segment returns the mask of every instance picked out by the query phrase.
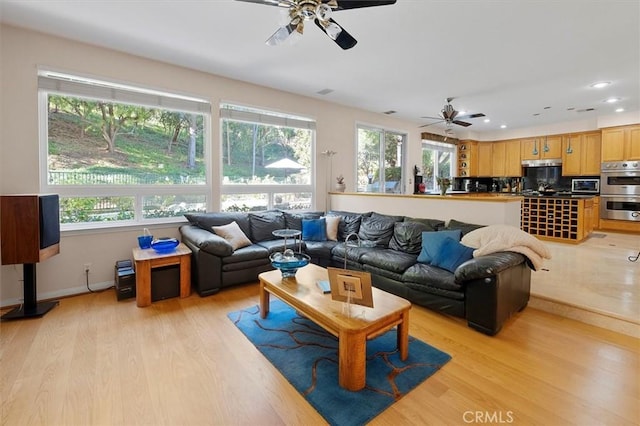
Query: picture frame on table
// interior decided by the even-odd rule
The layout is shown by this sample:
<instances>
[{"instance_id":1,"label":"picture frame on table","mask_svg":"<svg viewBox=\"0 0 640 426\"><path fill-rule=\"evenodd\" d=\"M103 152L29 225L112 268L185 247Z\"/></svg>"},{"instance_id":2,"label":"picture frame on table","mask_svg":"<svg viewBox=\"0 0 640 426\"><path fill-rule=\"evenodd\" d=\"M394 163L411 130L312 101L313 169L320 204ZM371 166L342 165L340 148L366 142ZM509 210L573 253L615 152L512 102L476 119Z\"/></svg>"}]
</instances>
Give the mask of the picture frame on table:
<instances>
[{"instance_id":1,"label":"picture frame on table","mask_svg":"<svg viewBox=\"0 0 640 426\"><path fill-rule=\"evenodd\" d=\"M373 302L371 276L369 272L349 270L340 268L329 267L327 268L331 290L331 295L333 300L351 303L369 307L373 307Z\"/></svg>"}]
</instances>

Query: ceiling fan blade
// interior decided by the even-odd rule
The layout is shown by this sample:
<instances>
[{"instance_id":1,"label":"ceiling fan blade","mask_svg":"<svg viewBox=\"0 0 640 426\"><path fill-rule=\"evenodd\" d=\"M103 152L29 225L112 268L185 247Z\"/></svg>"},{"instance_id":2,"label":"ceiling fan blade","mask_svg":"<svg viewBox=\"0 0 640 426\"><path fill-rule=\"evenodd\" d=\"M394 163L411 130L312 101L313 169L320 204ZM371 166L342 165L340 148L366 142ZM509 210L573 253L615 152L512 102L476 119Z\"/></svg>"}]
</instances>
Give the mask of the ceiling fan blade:
<instances>
[{"instance_id":1,"label":"ceiling fan blade","mask_svg":"<svg viewBox=\"0 0 640 426\"><path fill-rule=\"evenodd\" d=\"M392 5L396 3L396 0L343 0L337 0L338 5L337 10L343 10L359 8L378 6L388 5Z\"/></svg>"},{"instance_id":2,"label":"ceiling fan blade","mask_svg":"<svg viewBox=\"0 0 640 426\"><path fill-rule=\"evenodd\" d=\"M288 8L296 4L293 1L289 0L237 0L235 1L249 2L247 3L261 4L275 6Z\"/></svg>"},{"instance_id":3,"label":"ceiling fan blade","mask_svg":"<svg viewBox=\"0 0 640 426\"><path fill-rule=\"evenodd\" d=\"M335 41L341 48L345 50L349 49L353 47L357 44L357 40L351 36L351 35L332 19L330 19L327 21L321 21L316 18L315 21L316 25L329 37Z\"/></svg>"},{"instance_id":4,"label":"ceiling fan blade","mask_svg":"<svg viewBox=\"0 0 640 426\"><path fill-rule=\"evenodd\" d=\"M296 26L291 24L281 27L270 37L266 40L266 44L272 46L283 44L296 29Z\"/></svg>"},{"instance_id":5,"label":"ceiling fan blade","mask_svg":"<svg viewBox=\"0 0 640 426\"><path fill-rule=\"evenodd\" d=\"M471 125L471 123L469 123L462 121L457 120L453 120L452 123L465 127L467 127Z\"/></svg>"},{"instance_id":6,"label":"ceiling fan blade","mask_svg":"<svg viewBox=\"0 0 640 426\"><path fill-rule=\"evenodd\" d=\"M486 115L482 113L476 113L474 114L466 114L462 116L456 117L458 118L471 119L476 118L483 117Z\"/></svg>"},{"instance_id":7,"label":"ceiling fan blade","mask_svg":"<svg viewBox=\"0 0 640 426\"><path fill-rule=\"evenodd\" d=\"M442 120L432 123L420 126L418 127L421 128L428 127L433 125L438 124L445 121L446 120Z\"/></svg>"},{"instance_id":8,"label":"ceiling fan blade","mask_svg":"<svg viewBox=\"0 0 640 426\"><path fill-rule=\"evenodd\" d=\"M422 116L424 117L420 117L422 118L438 120L442 121L444 120L443 117L436 117L426 116Z\"/></svg>"}]
</instances>

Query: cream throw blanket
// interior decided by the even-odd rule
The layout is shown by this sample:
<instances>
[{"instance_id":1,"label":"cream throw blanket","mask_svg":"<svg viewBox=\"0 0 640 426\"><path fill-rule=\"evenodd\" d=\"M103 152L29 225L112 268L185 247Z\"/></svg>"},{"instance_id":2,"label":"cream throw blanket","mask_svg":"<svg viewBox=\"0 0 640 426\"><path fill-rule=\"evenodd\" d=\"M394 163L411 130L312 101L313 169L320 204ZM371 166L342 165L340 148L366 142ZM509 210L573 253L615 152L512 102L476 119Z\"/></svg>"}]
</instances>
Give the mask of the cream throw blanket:
<instances>
[{"instance_id":1,"label":"cream throw blanket","mask_svg":"<svg viewBox=\"0 0 640 426\"><path fill-rule=\"evenodd\" d=\"M524 255L530 260L533 265L535 270L539 270L545 259L550 259L551 255L546 245L536 238L514 226L508 225L490 225L475 230L468 233L462 238L461 243L469 247L474 248L473 256L478 257L484 255L502 251L513 251Z\"/></svg>"}]
</instances>

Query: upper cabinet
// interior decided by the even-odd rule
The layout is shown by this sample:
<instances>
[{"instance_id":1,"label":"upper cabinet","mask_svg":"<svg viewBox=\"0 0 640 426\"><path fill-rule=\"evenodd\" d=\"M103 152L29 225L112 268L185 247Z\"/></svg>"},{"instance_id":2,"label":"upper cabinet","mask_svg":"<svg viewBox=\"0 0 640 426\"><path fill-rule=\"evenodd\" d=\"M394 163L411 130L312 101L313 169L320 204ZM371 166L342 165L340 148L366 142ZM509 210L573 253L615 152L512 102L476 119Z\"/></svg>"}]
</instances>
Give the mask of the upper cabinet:
<instances>
[{"instance_id":1,"label":"upper cabinet","mask_svg":"<svg viewBox=\"0 0 640 426\"><path fill-rule=\"evenodd\" d=\"M521 160L557 159L561 158L562 144L562 137L558 135L554 136L550 136L531 138L521 140Z\"/></svg>"},{"instance_id":2,"label":"upper cabinet","mask_svg":"<svg viewBox=\"0 0 640 426\"><path fill-rule=\"evenodd\" d=\"M562 174L565 176L579 176L600 175L601 151L601 132L587 132L589 133L571 134L562 136Z\"/></svg>"},{"instance_id":3,"label":"upper cabinet","mask_svg":"<svg viewBox=\"0 0 640 426\"><path fill-rule=\"evenodd\" d=\"M479 142L478 145L478 166L477 177L493 177L493 142Z\"/></svg>"},{"instance_id":4,"label":"upper cabinet","mask_svg":"<svg viewBox=\"0 0 640 426\"><path fill-rule=\"evenodd\" d=\"M608 128L602 129L602 138L601 145L603 162L612 161L640 160L640 124L634 125Z\"/></svg>"},{"instance_id":5,"label":"upper cabinet","mask_svg":"<svg viewBox=\"0 0 640 426\"><path fill-rule=\"evenodd\" d=\"M501 141L492 143L492 177L518 177L522 176L522 170L520 154L521 144L519 139L514 141Z\"/></svg>"}]
</instances>

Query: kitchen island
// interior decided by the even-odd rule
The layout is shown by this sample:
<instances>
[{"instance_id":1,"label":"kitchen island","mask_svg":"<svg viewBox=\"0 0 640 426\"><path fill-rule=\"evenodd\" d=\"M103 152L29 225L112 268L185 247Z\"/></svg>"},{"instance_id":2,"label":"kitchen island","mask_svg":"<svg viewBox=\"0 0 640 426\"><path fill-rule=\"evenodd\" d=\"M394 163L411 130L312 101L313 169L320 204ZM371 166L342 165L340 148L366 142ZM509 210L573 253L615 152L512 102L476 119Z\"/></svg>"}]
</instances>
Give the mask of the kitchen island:
<instances>
[{"instance_id":1,"label":"kitchen island","mask_svg":"<svg viewBox=\"0 0 640 426\"><path fill-rule=\"evenodd\" d=\"M329 196L329 205L326 210L341 210L361 213L371 211L375 211L391 215L399 215L420 218L430 218L446 221L453 219L463 222L485 225L498 224L507 224L520 228L521 210L521 204L523 197L506 193L456 193L452 195L415 194L349 193L343 193L331 192Z\"/></svg>"},{"instance_id":2,"label":"kitchen island","mask_svg":"<svg viewBox=\"0 0 640 426\"><path fill-rule=\"evenodd\" d=\"M522 204L521 229L541 239L578 243L586 239L595 227L594 196L524 196Z\"/></svg>"}]
</instances>

